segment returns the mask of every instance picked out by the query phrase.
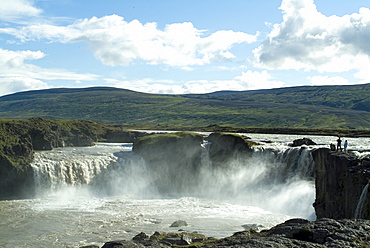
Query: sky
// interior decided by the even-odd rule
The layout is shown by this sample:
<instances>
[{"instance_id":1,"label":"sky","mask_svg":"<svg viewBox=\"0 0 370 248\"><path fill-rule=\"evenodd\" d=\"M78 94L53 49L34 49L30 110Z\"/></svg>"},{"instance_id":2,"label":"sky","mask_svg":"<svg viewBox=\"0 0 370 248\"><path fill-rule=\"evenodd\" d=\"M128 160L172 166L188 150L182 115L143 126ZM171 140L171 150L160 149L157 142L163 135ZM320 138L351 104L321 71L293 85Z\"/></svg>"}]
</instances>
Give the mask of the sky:
<instances>
[{"instance_id":1,"label":"sky","mask_svg":"<svg viewBox=\"0 0 370 248\"><path fill-rule=\"evenodd\" d=\"M52 88L106 86L122 88L142 92L168 94L205 93L223 90L253 90L308 85L344 85L370 83L370 0L214 0L20 0L0 0L0 96L22 91Z\"/></svg>"}]
</instances>

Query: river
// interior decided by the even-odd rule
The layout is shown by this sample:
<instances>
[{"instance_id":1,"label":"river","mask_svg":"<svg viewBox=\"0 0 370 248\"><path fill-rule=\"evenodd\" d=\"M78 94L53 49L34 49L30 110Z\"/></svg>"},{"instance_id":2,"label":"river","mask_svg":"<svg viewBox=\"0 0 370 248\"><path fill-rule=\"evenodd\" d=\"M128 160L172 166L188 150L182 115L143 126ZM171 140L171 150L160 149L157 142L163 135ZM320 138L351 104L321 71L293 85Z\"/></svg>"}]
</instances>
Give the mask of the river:
<instances>
[{"instance_id":1,"label":"river","mask_svg":"<svg viewBox=\"0 0 370 248\"><path fill-rule=\"evenodd\" d=\"M218 238L229 236L255 223L260 229L269 228L290 218L297 217L313 220L315 216L312 204L315 199L315 191L313 175L313 163L310 151L318 147L328 147L330 143L335 143L336 137L318 136L308 136L319 145L302 148L292 148L288 146L293 140L303 136L287 135L245 134L263 145L256 147L252 158L244 163L232 164L221 170L210 170L206 147L200 181L191 186L194 191L186 190L172 194L163 194L153 183L159 176L148 170L144 161L132 153L132 144L120 144L98 143L92 147L78 147L60 148L49 151L37 152L32 165L36 182L37 196L31 199L0 201L0 241L2 247L77 247L94 244L101 247L106 241L132 238L142 231L150 235L156 231L165 232L176 232L180 229L190 232L197 232ZM370 150L370 140L366 138L348 138L349 149ZM169 227L176 220L185 220L189 225L181 227Z\"/></svg>"}]
</instances>

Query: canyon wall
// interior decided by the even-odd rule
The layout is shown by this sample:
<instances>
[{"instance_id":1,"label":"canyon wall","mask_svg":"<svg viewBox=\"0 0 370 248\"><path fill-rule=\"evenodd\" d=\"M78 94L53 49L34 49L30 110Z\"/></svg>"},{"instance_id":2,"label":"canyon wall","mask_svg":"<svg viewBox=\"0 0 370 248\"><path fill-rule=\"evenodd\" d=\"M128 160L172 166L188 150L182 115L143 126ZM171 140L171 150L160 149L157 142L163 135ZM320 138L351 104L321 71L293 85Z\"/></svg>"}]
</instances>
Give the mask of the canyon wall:
<instances>
[{"instance_id":1,"label":"canyon wall","mask_svg":"<svg viewBox=\"0 0 370 248\"><path fill-rule=\"evenodd\" d=\"M323 218L341 219L346 218L350 219L355 218L359 218L370 219L370 201L367 190L365 187L369 182L370 176L370 161L366 158L361 159L351 152L347 153L337 152L324 148L316 149L312 154L315 162L315 171L316 199L314 205L316 213L318 219ZM362 194L364 195L362 205L360 199Z\"/></svg>"},{"instance_id":2,"label":"canyon wall","mask_svg":"<svg viewBox=\"0 0 370 248\"><path fill-rule=\"evenodd\" d=\"M88 121L66 120L47 120L40 118L34 118L27 120L8 120L0 119L0 199L19 198L25 198L32 197L34 188L33 175L30 166L31 161L32 163L34 151L49 150L60 147L71 146L92 146L96 141L117 142L133 142L134 139L142 134L138 132L129 132L119 127L103 125L99 123Z\"/></svg>"}]
</instances>

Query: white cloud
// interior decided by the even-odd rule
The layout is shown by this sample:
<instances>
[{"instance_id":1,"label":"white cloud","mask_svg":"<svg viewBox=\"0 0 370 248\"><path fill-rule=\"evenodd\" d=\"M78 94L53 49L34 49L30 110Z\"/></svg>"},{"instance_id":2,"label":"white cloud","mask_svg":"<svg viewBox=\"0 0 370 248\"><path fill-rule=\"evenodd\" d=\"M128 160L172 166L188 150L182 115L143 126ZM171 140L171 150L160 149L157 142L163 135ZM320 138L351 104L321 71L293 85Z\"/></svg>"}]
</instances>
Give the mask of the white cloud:
<instances>
[{"instance_id":1,"label":"white cloud","mask_svg":"<svg viewBox=\"0 0 370 248\"><path fill-rule=\"evenodd\" d=\"M199 80L197 81L190 81L183 85L183 90L184 88L185 93L206 93L218 91L229 90L241 91L247 89L237 80L215 80L209 81L203 80Z\"/></svg>"},{"instance_id":2,"label":"white cloud","mask_svg":"<svg viewBox=\"0 0 370 248\"><path fill-rule=\"evenodd\" d=\"M46 55L40 51L13 51L2 49L0 47L0 75L3 77L14 77L29 78L49 80L96 80L99 76L92 74L80 74L63 70L57 69L46 69L24 62L30 60L35 60L43 58Z\"/></svg>"},{"instance_id":3,"label":"white cloud","mask_svg":"<svg viewBox=\"0 0 370 248\"><path fill-rule=\"evenodd\" d=\"M366 72L369 67L362 67L363 63L369 64L370 58L370 43L368 42L370 37L370 10L366 8L361 8L358 13L342 16L326 16L317 11L316 6L313 0L283 0L280 8L284 14L282 23L273 25L273 29L264 43L254 50L254 60L261 68L276 69L316 70L320 72L341 72L353 70L358 71L357 77L364 79Z\"/></svg>"},{"instance_id":4,"label":"white cloud","mask_svg":"<svg viewBox=\"0 0 370 248\"><path fill-rule=\"evenodd\" d=\"M92 80L96 80L99 76L92 74L80 74L58 69L47 69L25 62L29 60L35 60L43 58L46 55L40 51L13 51L2 49L0 47L0 94L6 94L24 90L35 89L48 88L48 85L42 80L71 80L75 81Z\"/></svg>"},{"instance_id":5,"label":"white cloud","mask_svg":"<svg viewBox=\"0 0 370 248\"><path fill-rule=\"evenodd\" d=\"M31 50L23 51L15 51L5 50L0 48L0 63L1 67L0 70L2 73L6 73L14 69L16 70L20 68L23 69L27 66L24 62L26 60L36 60L44 57L46 55L40 51L29 51Z\"/></svg>"},{"instance_id":6,"label":"white cloud","mask_svg":"<svg viewBox=\"0 0 370 248\"><path fill-rule=\"evenodd\" d=\"M32 17L40 15L42 12L42 10L33 6L33 2L28 0L2 0L0 6L0 20L7 21L13 21L19 19L19 18Z\"/></svg>"},{"instance_id":7,"label":"white cloud","mask_svg":"<svg viewBox=\"0 0 370 248\"><path fill-rule=\"evenodd\" d=\"M312 85L344 85L349 84L348 80L342 77L338 76L333 77L323 76L315 76L311 77L308 77L308 78L311 82Z\"/></svg>"},{"instance_id":8,"label":"white cloud","mask_svg":"<svg viewBox=\"0 0 370 248\"><path fill-rule=\"evenodd\" d=\"M4 78L0 77L0 96L17 92L22 91L30 90L43 89L49 88L49 86L45 83L39 80L31 78L19 77L8 77Z\"/></svg>"},{"instance_id":9,"label":"white cloud","mask_svg":"<svg viewBox=\"0 0 370 248\"><path fill-rule=\"evenodd\" d=\"M229 81L215 80L211 81L205 80L198 80L188 81L181 84L169 84L163 83L158 80L147 80L144 84L142 80L134 81L129 81L117 83L115 87L123 88L141 92L161 94L182 94L203 93L207 93L216 91L227 90L246 90L237 80L227 80Z\"/></svg>"},{"instance_id":10,"label":"white cloud","mask_svg":"<svg viewBox=\"0 0 370 248\"><path fill-rule=\"evenodd\" d=\"M242 72L242 75L240 76L235 77L235 79L239 80L241 85L243 85L245 89L251 90L252 89L262 89L275 88L282 87L285 83L281 81L271 80L272 78L270 74L265 70L261 72L249 70L246 72Z\"/></svg>"},{"instance_id":11,"label":"white cloud","mask_svg":"<svg viewBox=\"0 0 370 248\"><path fill-rule=\"evenodd\" d=\"M143 24L137 20L126 22L123 17L112 15L99 18L95 17L88 19L80 20L68 26L59 26L40 24L27 26L20 29L8 28L0 29L0 32L10 34L18 38L24 42L30 40L46 39L55 42L69 43L76 42L84 42L88 44L95 57L104 64L114 66L126 66L137 60L141 60L149 64L161 64L183 68L194 65L202 65L207 64L215 60L229 60L236 57L230 50L233 45L241 43L251 43L256 41L258 34L252 35L241 32L227 31L218 31L206 37L203 37L205 31L196 29L191 22L169 24L163 30L159 30L156 23L149 23Z\"/></svg>"},{"instance_id":12,"label":"white cloud","mask_svg":"<svg viewBox=\"0 0 370 248\"><path fill-rule=\"evenodd\" d=\"M176 82L172 80L157 80L149 78L142 78L144 79L126 81L126 80L109 79L105 79L106 82L114 87L127 89L136 91L141 92L151 93L168 94L181 94L185 93L181 85L175 84L179 82Z\"/></svg>"},{"instance_id":13,"label":"white cloud","mask_svg":"<svg viewBox=\"0 0 370 248\"><path fill-rule=\"evenodd\" d=\"M156 80L148 78L131 81L122 81L111 79L107 79L105 80L115 87L128 89L136 91L149 93L172 94L206 93L218 91L229 90L240 91L247 90L262 89L282 87L284 83L280 81L273 80L270 74L265 70L261 72L249 70L230 80L194 80L180 83L172 80Z\"/></svg>"}]
</instances>

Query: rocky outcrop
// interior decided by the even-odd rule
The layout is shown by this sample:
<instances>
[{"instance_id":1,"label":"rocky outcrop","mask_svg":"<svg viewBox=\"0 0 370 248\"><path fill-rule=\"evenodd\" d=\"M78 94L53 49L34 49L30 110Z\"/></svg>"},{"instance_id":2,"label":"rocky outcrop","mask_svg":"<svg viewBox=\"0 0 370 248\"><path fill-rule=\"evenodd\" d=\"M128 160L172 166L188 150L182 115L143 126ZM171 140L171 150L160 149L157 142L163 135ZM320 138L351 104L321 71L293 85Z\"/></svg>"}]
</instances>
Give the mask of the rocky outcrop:
<instances>
[{"instance_id":1,"label":"rocky outcrop","mask_svg":"<svg viewBox=\"0 0 370 248\"><path fill-rule=\"evenodd\" d=\"M294 140L292 144L290 145L293 147L295 147L305 145L309 146L312 145L316 145L316 143L310 139L308 138L300 138L302 139L298 139Z\"/></svg>"},{"instance_id":2,"label":"rocky outcrop","mask_svg":"<svg viewBox=\"0 0 370 248\"><path fill-rule=\"evenodd\" d=\"M134 142L136 138L145 136L148 134L141 132L139 132L122 130L119 128L115 129L111 129L107 130L107 132L104 136L104 141L112 143L132 143Z\"/></svg>"},{"instance_id":3,"label":"rocky outcrop","mask_svg":"<svg viewBox=\"0 0 370 248\"><path fill-rule=\"evenodd\" d=\"M126 131L119 127L107 126L95 122L70 120L47 120L40 118L33 118L28 120L0 120L0 198L19 198L32 197L33 185L33 174L30 165L33 159L34 151L47 150L60 147L69 146L91 146L97 141L124 142L132 142L137 133Z\"/></svg>"},{"instance_id":4,"label":"rocky outcrop","mask_svg":"<svg viewBox=\"0 0 370 248\"><path fill-rule=\"evenodd\" d=\"M161 193L175 192L180 193L193 190L192 188L196 183L198 179L202 156L204 149L202 146L203 141L203 137L199 134L187 132L180 132L176 133L156 134L138 138L133 142L133 150L135 154L140 156L145 160L152 178L152 186Z\"/></svg>"},{"instance_id":5,"label":"rocky outcrop","mask_svg":"<svg viewBox=\"0 0 370 248\"><path fill-rule=\"evenodd\" d=\"M200 234L190 233L162 233L156 232L150 236L144 233L140 233L131 240L111 241L104 244L101 248L112 247L148 247L153 248L178 247L176 246L189 247L217 248L227 247L240 248L245 247L256 248L265 247L288 248L299 248L303 247L310 248L330 247L334 248L353 247L368 247L370 244L369 238L370 226L370 220L347 220L349 219L337 220L324 218L316 221L310 221L302 219L291 219L268 230L263 230L259 232L252 230L238 232L229 237L218 239L210 238ZM83 246L86 248L92 246Z\"/></svg>"},{"instance_id":6,"label":"rocky outcrop","mask_svg":"<svg viewBox=\"0 0 370 248\"><path fill-rule=\"evenodd\" d=\"M3 146L0 152L0 198L26 198L33 189L34 183L33 184L32 172L29 166L26 166L31 163L33 158L33 150L31 141L28 136L20 136L16 143L10 144L6 146Z\"/></svg>"},{"instance_id":7,"label":"rocky outcrop","mask_svg":"<svg viewBox=\"0 0 370 248\"><path fill-rule=\"evenodd\" d=\"M169 226L172 227L176 227L187 226L188 225L185 221L181 220L178 220L174 222Z\"/></svg>"},{"instance_id":8,"label":"rocky outcrop","mask_svg":"<svg viewBox=\"0 0 370 248\"><path fill-rule=\"evenodd\" d=\"M224 133L213 133L208 136L207 140L211 143L209 150L209 156L211 161L214 166L221 166L235 160L244 160L251 156L253 152L251 146L257 144L251 141L246 137L234 134Z\"/></svg>"},{"instance_id":9,"label":"rocky outcrop","mask_svg":"<svg viewBox=\"0 0 370 248\"><path fill-rule=\"evenodd\" d=\"M163 162L161 161L174 163L181 162L184 158L188 157L191 161L199 159L199 156L202 149L203 137L199 134L187 132L176 132L178 133L155 134L147 136L142 137L135 140L133 144L133 150L136 154L141 156L149 163L153 164ZM195 164L187 164L191 168L197 165Z\"/></svg>"},{"instance_id":10,"label":"rocky outcrop","mask_svg":"<svg viewBox=\"0 0 370 248\"><path fill-rule=\"evenodd\" d=\"M202 155L205 151L203 144L203 138L200 134L184 132L175 133L157 134L139 138L133 142L133 151L144 159L149 167L152 174L158 174L159 179L152 183L157 188L163 193L165 193L166 188L172 192L192 192L199 183L201 174L199 173L202 165ZM209 156L212 166L216 167L221 166L227 166L229 162L237 160L241 161L250 157L253 152L251 146L255 144L246 138L239 135L219 133L213 133L206 138L211 143L209 149Z\"/></svg>"},{"instance_id":11,"label":"rocky outcrop","mask_svg":"<svg viewBox=\"0 0 370 248\"><path fill-rule=\"evenodd\" d=\"M321 148L313 152L313 158L315 162L315 171L316 199L314 205L317 218L331 218L335 219L350 218L359 218L370 219L370 198L364 196L363 203L360 202L360 198L363 192L367 196L368 192L364 192L365 186L369 183L370 175L370 164L367 159L360 159L352 153L333 152L325 148ZM359 207L356 214L356 209Z\"/></svg>"},{"instance_id":12,"label":"rocky outcrop","mask_svg":"<svg viewBox=\"0 0 370 248\"><path fill-rule=\"evenodd\" d=\"M274 227L269 230L264 230L260 232L250 231L239 232L230 237L226 238L207 244L201 247L213 248L211 247L260 247L297 248L304 247L308 248L319 247L335 247L339 248L346 247L365 247L370 244L368 240L370 228L370 222L366 220L342 220L322 219L315 221L309 221L301 219L293 219L285 222Z\"/></svg>"}]
</instances>

